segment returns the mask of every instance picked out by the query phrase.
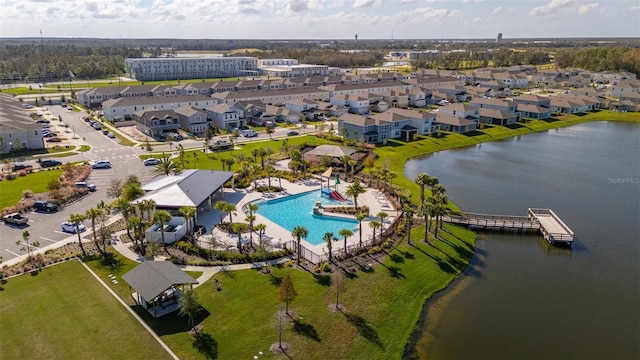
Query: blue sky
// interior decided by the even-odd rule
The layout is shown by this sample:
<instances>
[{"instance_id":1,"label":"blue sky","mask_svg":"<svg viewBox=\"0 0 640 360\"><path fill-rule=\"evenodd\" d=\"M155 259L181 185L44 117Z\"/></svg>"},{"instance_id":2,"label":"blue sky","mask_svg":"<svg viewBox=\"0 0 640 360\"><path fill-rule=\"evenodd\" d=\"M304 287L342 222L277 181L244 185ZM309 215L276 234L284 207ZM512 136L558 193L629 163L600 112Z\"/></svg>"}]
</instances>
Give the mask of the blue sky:
<instances>
[{"instance_id":1,"label":"blue sky","mask_svg":"<svg viewBox=\"0 0 640 360\"><path fill-rule=\"evenodd\" d=\"M41 32L46 37L152 38L277 39L353 39L356 33L360 39L428 39L453 38L457 39L494 38L500 31L504 38L594 37L640 37L640 0L516 0L506 1L474 0L174 0L0 0L0 37L39 37Z\"/></svg>"}]
</instances>

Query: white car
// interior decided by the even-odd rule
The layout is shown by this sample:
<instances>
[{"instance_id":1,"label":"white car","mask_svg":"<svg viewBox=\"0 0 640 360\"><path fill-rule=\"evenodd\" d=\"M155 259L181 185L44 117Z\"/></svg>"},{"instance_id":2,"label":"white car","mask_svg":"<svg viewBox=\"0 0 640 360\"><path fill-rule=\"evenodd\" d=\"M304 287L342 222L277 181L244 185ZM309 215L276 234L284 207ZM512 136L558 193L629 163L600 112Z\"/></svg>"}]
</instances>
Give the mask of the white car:
<instances>
[{"instance_id":1,"label":"white car","mask_svg":"<svg viewBox=\"0 0 640 360\"><path fill-rule=\"evenodd\" d=\"M64 222L60 224L63 232L71 233L75 234L77 230L75 224L70 222ZM78 228L80 232L82 232L86 230L86 229L85 225L81 224L79 224Z\"/></svg>"},{"instance_id":2,"label":"white car","mask_svg":"<svg viewBox=\"0 0 640 360\"><path fill-rule=\"evenodd\" d=\"M116 137L114 133L112 132L108 132L107 136L110 138L114 138Z\"/></svg>"},{"instance_id":3,"label":"white car","mask_svg":"<svg viewBox=\"0 0 640 360\"><path fill-rule=\"evenodd\" d=\"M98 160L100 161L92 162L90 164L92 168L92 169L96 169L103 168L109 169L111 168L111 164L109 160Z\"/></svg>"},{"instance_id":4,"label":"white car","mask_svg":"<svg viewBox=\"0 0 640 360\"><path fill-rule=\"evenodd\" d=\"M160 163L159 159L155 158L148 158L144 160L143 163L145 166L149 166L156 165Z\"/></svg>"},{"instance_id":5,"label":"white car","mask_svg":"<svg viewBox=\"0 0 640 360\"><path fill-rule=\"evenodd\" d=\"M85 188L92 192L95 191L96 191L96 185L89 183L85 181L81 181L83 182L78 182L74 183L74 186L80 188Z\"/></svg>"}]
</instances>

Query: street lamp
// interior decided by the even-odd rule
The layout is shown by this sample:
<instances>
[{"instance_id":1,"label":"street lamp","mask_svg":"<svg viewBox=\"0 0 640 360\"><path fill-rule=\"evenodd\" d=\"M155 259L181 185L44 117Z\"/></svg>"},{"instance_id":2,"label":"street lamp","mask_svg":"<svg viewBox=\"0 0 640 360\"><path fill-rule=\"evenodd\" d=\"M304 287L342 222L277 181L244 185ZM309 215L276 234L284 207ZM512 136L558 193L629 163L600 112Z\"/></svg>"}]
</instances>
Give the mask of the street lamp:
<instances>
[{"instance_id":1,"label":"street lamp","mask_svg":"<svg viewBox=\"0 0 640 360\"><path fill-rule=\"evenodd\" d=\"M11 142L9 142L9 144L11 152L11 162L13 162L13 158L14 152L13 143Z\"/></svg>"}]
</instances>

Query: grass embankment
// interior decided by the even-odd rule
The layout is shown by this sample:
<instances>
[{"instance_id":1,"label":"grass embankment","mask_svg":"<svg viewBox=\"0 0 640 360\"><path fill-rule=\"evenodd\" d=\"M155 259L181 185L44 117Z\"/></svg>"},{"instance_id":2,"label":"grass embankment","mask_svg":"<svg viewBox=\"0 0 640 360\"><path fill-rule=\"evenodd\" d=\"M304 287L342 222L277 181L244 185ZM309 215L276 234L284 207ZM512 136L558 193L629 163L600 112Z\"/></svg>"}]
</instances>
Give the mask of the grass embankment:
<instances>
[{"instance_id":1,"label":"grass embankment","mask_svg":"<svg viewBox=\"0 0 640 360\"><path fill-rule=\"evenodd\" d=\"M36 193L40 193L48 191L48 184L50 180L59 178L62 173L63 169L55 169L57 170L40 171L31 173L23 177L18 177L13 180L6 180L0 181L0 209L16 204L21 199L23 190L30 190Z\"/></svg>"},{"instance_id":2,"label":"grass embankment","mask_svg":"<svg viewBox=\"0 0 640 360\"><path fill-rule=\"evenodd\" d=\"M210 336L217 345L218 357L228 359L249 359L260 351L267 353L270 345L278 340L278 334L274 322L279 305L278 286L284 274L289 272L298 295L289 307L302 317L296 322L288 320L282 338L293 346L289 354L292 358L317 359L399 359L421 313L424 302L435 292L443 288L464 269L473 254L474 236L470 231L448 226L450 233L443 233L443 241L439 241L432 247L420 241L424 228L414 228L412 235L420 243L415 247L404 244L393 250L382 264L375 264L371 272L358 271L353 279L347 279L345 292L340 295L340 303L347 307L343 314L329 312L328 305L335 302L335 293L329 276L325 274L314 275L304 271L285 268L274 268L272 274L266 275L254 270L248 270L215 275L222 285L222 292L215 291L212 285L207 284L196 290L207 313L200 318L204 334ZM191 345L193 338L183 331L164 335L163 340L182 358L197 358L198 350ZM158 333L166 333L165 325L153 325Z\"/></svg>"},{"instance_id":3,"label":"grass embankment","mask_svg":"<svg viewBox=\"0 0 640 360\"><path fill-rule=\"evenodd\" d=\"M2 325L0 329L0 348L3 358L12 359L136 359L141 358L170 359L168 354L131 315L76 260L41 270L37 275L24 275L9 280L2 285Z\"/></svg>"}]
</instances>

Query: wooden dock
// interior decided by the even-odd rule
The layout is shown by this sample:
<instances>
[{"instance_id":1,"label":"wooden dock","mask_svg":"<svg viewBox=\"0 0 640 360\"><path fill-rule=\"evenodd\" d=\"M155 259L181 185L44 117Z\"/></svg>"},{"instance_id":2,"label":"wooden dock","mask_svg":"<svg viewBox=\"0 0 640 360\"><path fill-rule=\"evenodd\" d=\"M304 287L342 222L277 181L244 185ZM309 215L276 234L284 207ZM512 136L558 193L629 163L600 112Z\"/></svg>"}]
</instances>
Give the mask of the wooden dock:
<instances>
[{"instance_id":1,"label":"wooden dock","mask_svg":"<svg viewBox=\"0 0 640 360\"><path fill-rule=\"evenodd\" d=\"M506 230L529 231L539 231L549 243L554 244L560 243L561 244L571 245L574 239L574 234L551 209L547 209L529 208L526 216L499 215L470 213L462 213L462 215L449 215L444 217L443 221L473 227L477 227L489 230L497 230L502 231Z\"/></svg>"}]
</instances>

